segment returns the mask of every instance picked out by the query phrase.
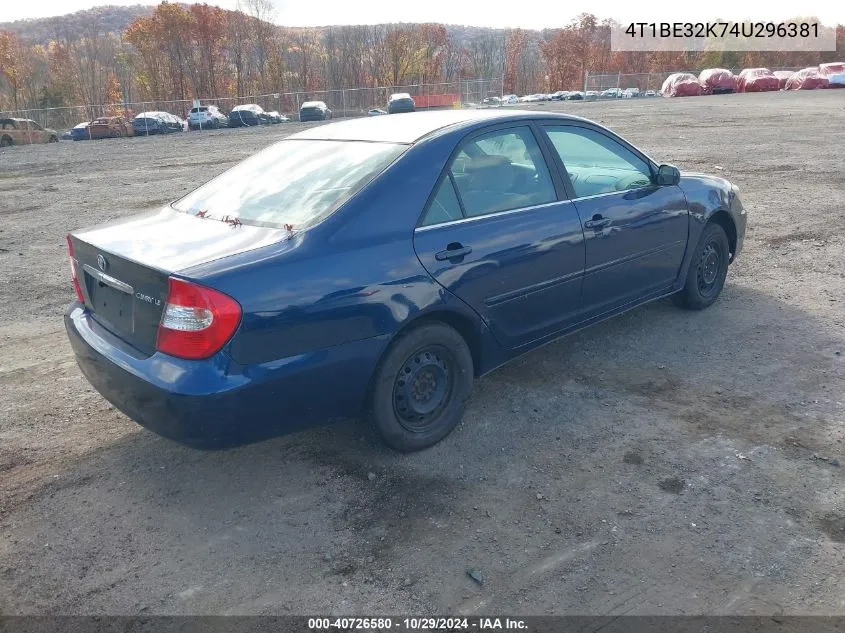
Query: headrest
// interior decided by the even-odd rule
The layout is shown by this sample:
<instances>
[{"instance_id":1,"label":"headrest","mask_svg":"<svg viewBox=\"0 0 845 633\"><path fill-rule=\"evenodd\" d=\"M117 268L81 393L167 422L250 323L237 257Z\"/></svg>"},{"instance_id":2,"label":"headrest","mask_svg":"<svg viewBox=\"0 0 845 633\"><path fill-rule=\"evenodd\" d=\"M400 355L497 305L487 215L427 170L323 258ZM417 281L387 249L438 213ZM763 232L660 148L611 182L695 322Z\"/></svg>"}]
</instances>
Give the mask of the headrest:
<instances>
[{"instance_id":1,"label":"headrest","mask_svg":"<svg viewBox=\"0 0 845 633\"><path fill-rule=\"evenodd\" d=\"M509 158L502 155L483 155L485 156L474 157L466 168L466 172L470 175L470 188L476 190L508 191L515 180L516 175Z\"/></svg>"}]
</instances>

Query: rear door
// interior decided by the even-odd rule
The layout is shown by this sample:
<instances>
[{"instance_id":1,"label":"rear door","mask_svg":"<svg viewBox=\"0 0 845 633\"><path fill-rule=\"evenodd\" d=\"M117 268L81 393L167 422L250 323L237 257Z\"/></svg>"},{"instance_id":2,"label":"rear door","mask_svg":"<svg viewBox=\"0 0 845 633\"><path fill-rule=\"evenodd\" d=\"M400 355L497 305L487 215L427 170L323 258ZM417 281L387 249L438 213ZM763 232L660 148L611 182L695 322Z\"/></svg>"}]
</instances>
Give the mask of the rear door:
<instances>
[{"instance_id":1,"label":"rear door","mask_svg":"<svg viewBox=\"0 0 845 633\"><path fill-rule=\"evenodd\" d=\"M618 138L596 128L575 123L542 126L552 146L562 160L565 178L572 189L573 200L584 223L586 260L582 303L586 320L667 291L679 274L688 239L689 217L685 196L678 186L657 186L654 182L652 165L648 160Z\"/></svg>"},{"instance_id":2,"label":"rear door","mask_svg":"<svg viewBox=\"0 0 845 633\"><path fill-rule=\"evenodd\" d=\"M567 200L559 174L549 168L549 156L537 141L536 130L528 124L489 128L465 138L450 161L436 186L414 235L415 250L422 264L438 282L473 308L486 322L498 342L508 348L520 347L558 332L574 322L579 311L584 258L584 239L577 209Z\"/></svg>"}]
</instances>

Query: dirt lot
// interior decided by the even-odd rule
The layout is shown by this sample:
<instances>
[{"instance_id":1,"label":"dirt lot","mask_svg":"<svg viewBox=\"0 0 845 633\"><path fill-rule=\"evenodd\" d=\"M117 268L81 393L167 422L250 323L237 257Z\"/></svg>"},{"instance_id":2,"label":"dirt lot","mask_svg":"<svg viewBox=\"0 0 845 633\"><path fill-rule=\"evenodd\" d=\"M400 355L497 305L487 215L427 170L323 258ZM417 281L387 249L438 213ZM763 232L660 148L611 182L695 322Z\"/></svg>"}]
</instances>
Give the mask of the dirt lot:
<instances>
[{"instance_id":1,"label":"dirt lot","mask_svg":"<svg viewBox=\"0 0 845 633\"><path fill-rule=\"evenodd\" d=\"M568 104L551 106L601 121L657 157L686 169L724 174L738 185L751 218L744 253L731 269L722 299L708 311L687 314L662 301L552 344L479 381L464 423L438 447L403 457L363 441L353 423L317 430L225 452L198 452L153 436L115 411L87 384L74 364L60 318L72 296L64 235L72 229L132 214L171 199L299 126L12 148L0 155L0 613L224 614L287 613L753 614L792 613L845 614L845 391L845 90ZM468 577L468 568L481 575L481 586Z\"/></svg>"}]
</instances>

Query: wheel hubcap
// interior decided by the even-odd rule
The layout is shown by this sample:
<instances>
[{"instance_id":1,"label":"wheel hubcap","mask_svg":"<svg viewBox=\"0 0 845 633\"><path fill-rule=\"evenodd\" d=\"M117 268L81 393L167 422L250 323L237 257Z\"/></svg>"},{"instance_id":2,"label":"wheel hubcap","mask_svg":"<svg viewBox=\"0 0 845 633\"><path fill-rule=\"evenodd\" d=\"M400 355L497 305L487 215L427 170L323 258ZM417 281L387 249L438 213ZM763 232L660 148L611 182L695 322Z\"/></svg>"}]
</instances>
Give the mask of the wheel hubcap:
<instances>
[{"instance_id":1,"label":"wheel hubcap","mask_svg":"<svg viewBox=\"0 0 845 633\"><path fill-rule=\"evenodd\" d=\"M396 377L393 390L394 410L402 426L409 430L416 432L423 431L432 420L437 417L448 402L452 382L451 357L445 349L429 347L420 350L409 357L403 364Z\"/></svg>"},{"instance_id":2,"label":"wheel hubcap","mask_svg":"<svg viewBox=\"0 0 845 633\"><path fill-rule=\"evenodd\" d=\"M702 294L707 294L712 291L715 287L719 277L721 262L720 253L714 244L708 243L704 248L701 255L697 269L697 274L699 290Z\"/></svg>"}]
</instances>

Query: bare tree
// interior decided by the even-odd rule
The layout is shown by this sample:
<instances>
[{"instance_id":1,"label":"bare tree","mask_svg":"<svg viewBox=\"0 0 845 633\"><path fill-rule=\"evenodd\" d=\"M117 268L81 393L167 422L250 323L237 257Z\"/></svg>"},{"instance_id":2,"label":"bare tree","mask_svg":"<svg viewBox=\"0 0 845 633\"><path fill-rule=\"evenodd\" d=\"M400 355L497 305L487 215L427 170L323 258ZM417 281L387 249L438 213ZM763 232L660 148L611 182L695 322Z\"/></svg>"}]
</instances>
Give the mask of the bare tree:
<instances>
[{"instance_id":1,"label":"bare tree","mask_svg":"<svg viewBox=\"0 0 845 633\"><path fill-rule=\"evenodd\" d=\"M253 49L255 53L257 70L260 76L262 90L269 88L266 73L268 60L271 53L271 45L274 34L277 30L272 21L275 14L275 8L270 0L245 0L246 9L252 19L251 26L253 41Z\"/></svg>"}]
</instances>

